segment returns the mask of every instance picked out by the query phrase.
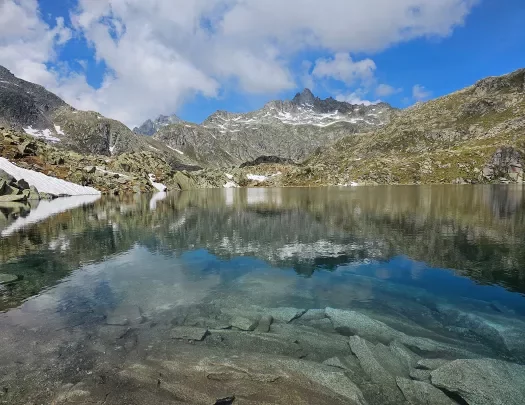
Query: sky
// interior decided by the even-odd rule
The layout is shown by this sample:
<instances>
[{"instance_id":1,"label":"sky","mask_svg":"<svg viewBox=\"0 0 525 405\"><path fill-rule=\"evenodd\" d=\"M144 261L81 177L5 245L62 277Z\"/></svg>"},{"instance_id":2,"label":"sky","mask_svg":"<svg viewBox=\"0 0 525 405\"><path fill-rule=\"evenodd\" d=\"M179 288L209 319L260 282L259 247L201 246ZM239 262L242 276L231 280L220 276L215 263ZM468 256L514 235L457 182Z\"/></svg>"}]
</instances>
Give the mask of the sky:
<instances>
[{"instance_id":1,"label":"sky","mask_svg":"<svg viewBox=\"0 0 525 405\"><path fill-rule=\"evenodd\" d=\"M161 114L176 114L186 120L199 123L216 110L244 112L260 108L272 99L288 99L307 86L320 98L332 97L354 103L369 103L384 101L401 108L461 89L484 77L504 74L525 66L525 0L105 0L0 0L0 63L20 78L43 85L76 108L97 111L132 127Z\"/></svg>"}]
</instances>

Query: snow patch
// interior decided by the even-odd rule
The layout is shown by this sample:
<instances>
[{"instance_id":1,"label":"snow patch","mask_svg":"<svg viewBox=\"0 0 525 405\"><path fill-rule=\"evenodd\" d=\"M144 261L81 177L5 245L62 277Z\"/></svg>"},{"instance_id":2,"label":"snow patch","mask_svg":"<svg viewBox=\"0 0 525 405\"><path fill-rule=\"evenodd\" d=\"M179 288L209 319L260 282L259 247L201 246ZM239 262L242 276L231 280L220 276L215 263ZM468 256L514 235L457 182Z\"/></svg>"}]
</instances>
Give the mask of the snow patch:
<instances>
[{"instance_id":1,"label":"snow patch","mask_svg":"<svg viewBox=\"0 0 525 405\"><path fill-rule=\"evenodd\" d=\"M57 134L61 135L65 135L66 134L62 131L60 126L55 125L54 124L55 130L57 133Z\"/></svg>"},{"instance_id":2,"label":"snow patch","mask_svg":"<svg viewBox=\"0 0 525 405\"><path fill-rule=\"evenodd\" d=\"M246 175L247 179L254 181L261 182L265 181L269 178L268 177L263 175L258 175L248 174Z\"/></svg>"},{"instance_id":3,"label":"snow patch","mask_svg":"<svg viewBox=\"0 0 525 405\"><path fill-rule=\"evenodd\" d=\"M233 175L226 173L225 172L225 176L229 179L231 180L235 177Z\"/></svg>"},{"instance_id":4,"label":"snow patch","mask_svg":"<svg viewBox=\"0 0 525 405\"><path fill-rule=\"evenodd\" d=\"M4 158L0 158L0 168L18 180L23 178L31 186L35 186L39 192L43 192L56 195L100 195L100 191L93 188L79 185L60 179L48 176L42 173L18 167Z\"/></svg>"},{"instance_id":5,"label":"snow patch","mask_svg":"<svg viewBox=\"0 0 525 405\"><path fill-rule=\"evenodd\" d=\"M55 215L84 205L93 203L99 199L101 195L84 195L80 196L76 196L56 199L51 201L43 200L39 202L36 208L31 210L28 216L24 217L20 217L13 223L1 232L1 236L8 236L20 229L22 229L29 225L35 224Z\"/></svg>"},{"instance_id":6,"label":"snow patch","mask_svg":"<svg viewBox=\"0 0 525 405\"><path fill-rule=\"evenodd\" d=\"M235 183L236 182L230 181L226 183L225 183L223 187L224 188L236 188L240 187Z\"/></svg>"},{"instance_id":7,"label":"snow patch","mask_svg":"<svg viewBox=\"0 0 525 405\"><path fill-rule=\"evenodd\" d=\"M32 126L28 126L30 127L23 128L23 129L25 133L34 137L44 139L51 142L60 142L60 139L56 137L52 136L52 133L50 129L39 130L37 129L33 129Z\"/></svg>"},{"instance_id":8,"label":"snow patch","mask_svg":"<svg viewBox=\"0 0 525 405\"><path fill-rule=\"evenodd\" d=\"M169 148L173 150L182 155L184 155L184 152L181 151L168 145L167 144L168 148Z\"/></svg>"},{"instance_id":9,"label":"snow patch","mask_svg":"<svg viewBox=\"0 0 525 405\"><path fill-rule=\"evenodd\" d=\"M151 185L152 183L152 186L158 190L158 191L163 192L167 191L167 187L164 184L156 182L156 177L154 174L150 174L148 175Z\"/></svg>"}]
</instances>

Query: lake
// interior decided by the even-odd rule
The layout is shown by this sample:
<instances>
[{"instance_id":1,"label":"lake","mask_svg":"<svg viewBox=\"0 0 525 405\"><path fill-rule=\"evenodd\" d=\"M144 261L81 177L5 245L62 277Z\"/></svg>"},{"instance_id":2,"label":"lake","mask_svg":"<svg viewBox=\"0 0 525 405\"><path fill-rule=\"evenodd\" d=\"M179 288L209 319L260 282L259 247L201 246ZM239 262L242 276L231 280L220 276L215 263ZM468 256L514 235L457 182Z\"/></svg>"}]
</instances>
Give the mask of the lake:
<instances>
[{"instance_id":1,"label":"lake","mask_svg":"<svg viewBox=\"0 0 525 405\"><path fill-rule=\"evenodd\" d=\"M525 403L525 188L516 185L488 186L392 186L337 188L199 190L150 196L66 198L29 207L0 206L0 403L19 404L454 404Z\"/></svg>"}]
</instances>

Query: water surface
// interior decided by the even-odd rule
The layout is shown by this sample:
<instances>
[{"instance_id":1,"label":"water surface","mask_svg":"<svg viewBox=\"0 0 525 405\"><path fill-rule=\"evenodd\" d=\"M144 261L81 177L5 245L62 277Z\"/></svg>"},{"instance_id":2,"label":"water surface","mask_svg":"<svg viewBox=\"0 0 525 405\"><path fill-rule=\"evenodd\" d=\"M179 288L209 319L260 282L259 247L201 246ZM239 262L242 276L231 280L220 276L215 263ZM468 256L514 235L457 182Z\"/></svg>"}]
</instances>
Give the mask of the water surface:
<instances>
[{"instance_id":1,"label":"water surface","mask_svg":"<svg viewBox=\"0 0 525 405\"><path fill-rule=\"evenodd\" d=\"M46 208L47 215L37 215L38 206L25 218L11 218L5 207L0 252L0 273L18 276L18 281L0 287L0 365L0 380L7 403L169 403L213 403L214 399L236 393L238 403L353 403L348 394L321 382L318 372L328 372L322 362L335 356L355 362L345 339L357 332L338 327L324 315L307 321L303 310L333 308L359 312L409 336L430 339L451 348L416 355L447 358L483 357L521 363L525 362L525 341L501 337L516 335L525 322L525 191L519 186L398 186L308 189L225 189L111 198ZM256 321L266 314L275 314L270 332L243 332L230 325L238 317ZM280 377L271 384L262 377L287 370L294 375L306 365L313 369L307 376L315 385L306 392L299 377ZM188 326L210 330L203 340L173 339L175 329ZM384 400L363 388L371 384L358 381L346 372L346 378L358 385L371 405ZM278 319L284 307L297 309L296 319ZM198 371L211 370L203 383L188 371L190 365ZM311 332L330 342L322 347L303 336ZM373 343L392 343L375 337L365 336ZM297 396L287 399L282 390Z\"/></svg>"}]
</instances>

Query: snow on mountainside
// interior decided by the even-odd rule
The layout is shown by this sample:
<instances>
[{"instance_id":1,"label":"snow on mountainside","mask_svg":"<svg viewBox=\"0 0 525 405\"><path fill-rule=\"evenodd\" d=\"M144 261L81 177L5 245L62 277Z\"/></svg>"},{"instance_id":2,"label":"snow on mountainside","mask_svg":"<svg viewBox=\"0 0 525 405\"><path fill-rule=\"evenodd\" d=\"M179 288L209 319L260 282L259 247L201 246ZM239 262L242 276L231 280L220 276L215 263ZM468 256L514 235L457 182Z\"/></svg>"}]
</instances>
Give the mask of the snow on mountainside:
<instances>
[{"instance_id":1,"label":"snow on mountainside","mask_svg":"<svg viewBox=\"0 0 525 405\"><path fill-rule=\"evenodd\" d=\"M190 155L203 165L222 167L241 164L255 159L261 156L276 156L297 161L302 161L318 148L329 145L345 136L374 130L388 123L396 110L384 102L374 105L354 105L331 98L322 100L314 96L310 90L306 89L291 100L282 101L278 100L269 102L261 109L247 113L232 113L224 111L218 111L210 116L200 125L183 122L162 127L154 134L153 138L167 145Z\"/></svg>"},{"instance_id":2,"label":"snow on mountainside","mask_svg":"<svg viewBox=\"0 0 525 405\"><path fill-rule=\"evenodd\" d=\"M271 101L261 109L250 113L243 114L218 111L204 121L203 126L209 128L217 128L222 133L239 131L243 128L248 129L257 129L257 125L266 124L313 125L319 127L325 127L342 122L352 124L357 124L363 127L373 127L382 125L389 121L388 113L393 110L391 106L385 103L367 106L363 105L354 105L331 98L322 100L314 96L309 89L305 89L302 93L298 93L292 101Z\"/></svg>"}]
</instances>

